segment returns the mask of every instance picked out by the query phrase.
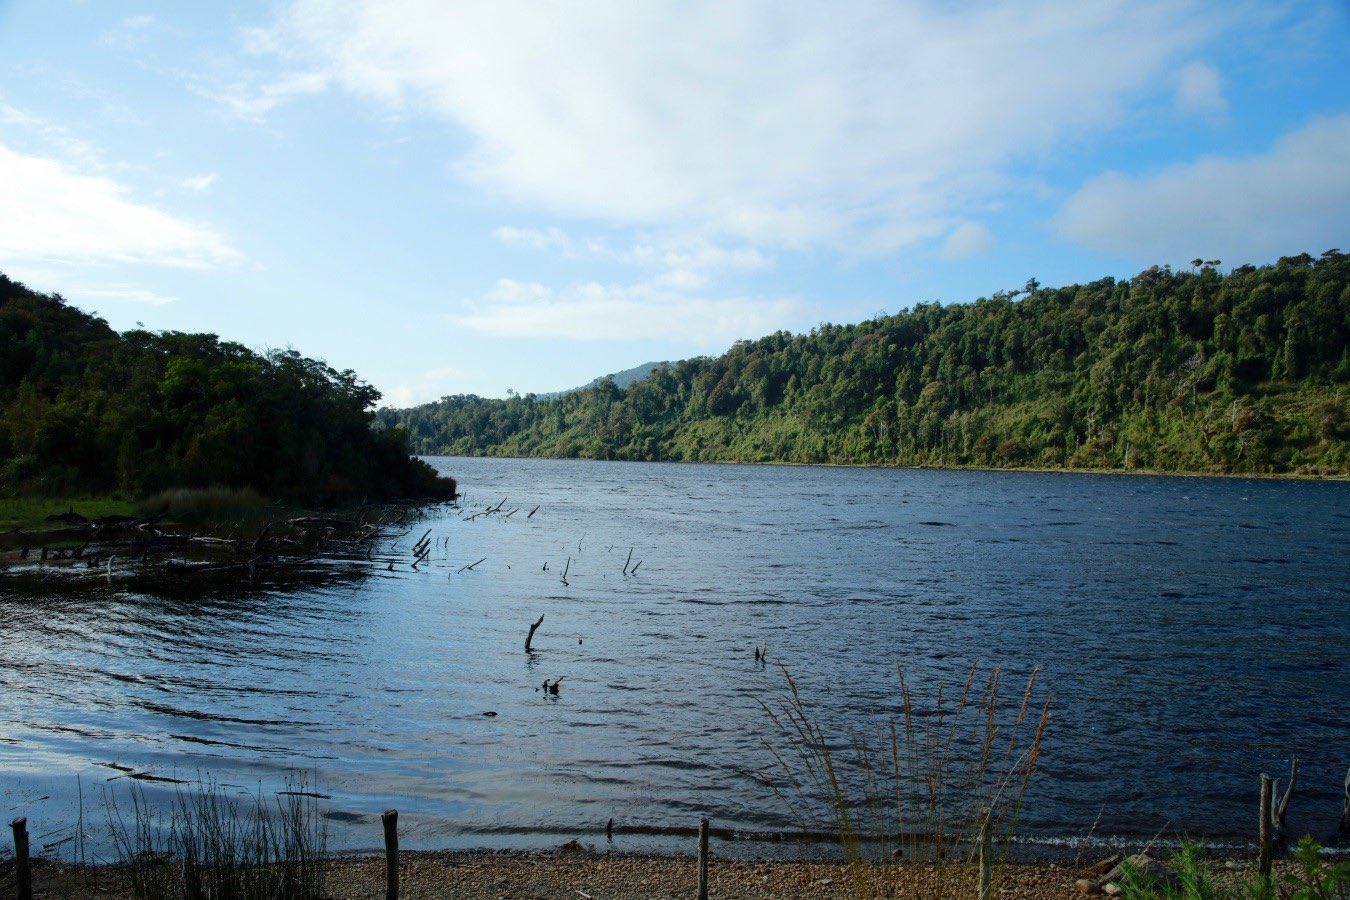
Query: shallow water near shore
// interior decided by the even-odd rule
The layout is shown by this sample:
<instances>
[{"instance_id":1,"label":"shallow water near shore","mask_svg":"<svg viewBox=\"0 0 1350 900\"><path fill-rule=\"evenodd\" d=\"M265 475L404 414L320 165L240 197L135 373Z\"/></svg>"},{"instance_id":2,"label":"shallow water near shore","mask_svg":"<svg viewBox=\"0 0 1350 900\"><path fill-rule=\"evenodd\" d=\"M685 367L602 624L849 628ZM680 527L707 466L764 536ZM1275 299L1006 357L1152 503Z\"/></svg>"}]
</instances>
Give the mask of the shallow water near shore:
<instances>
[{"instance_id":1,"label":"shallow water near shore","mask_svg":"<svg viewBox=\"0 0 1350 900\"><path fill-rule=\"evenodd\" d=\"M783 693L782 661L801 681L814 711L839 729L879 722L897 709L896 663L914 685L961 684L973 659L1002 664L1009 686L1041 667L1037 686L1053 694L1051 723L1038 773L1022 807L1019 835L1051 841L1149 838L1162 829L1237 841L1251 836L1259 772L1283 775L1296 754L1301 774L1289 821L1294 831L1334 831L1350 744L1350 483L1016 473L439 458L432 464L459 479L466 509L433 508L412 534L379 545L362 578L259 590L225 585L145 594L110 585L20 591L0 580L0 810L29 816L37 833L68 827L79 815L78 774L89 818L105 790L128 784L107 763L188 781L204 774L241 790L281 790L286 772L309 769L325 795L334 849L375 846L381 809L399 808L405 847L548 846L571 837L600 840L611 817L620 849L683 847L701 815L745 835L793 830L794 821L753 774L772 763L762 743L775 735L758 701ZM430 528L431 558L413 571L410 547ZM525 630L543 613L533 655L524 653ZM752 648L767 641L770 666L756 666ZM172 790L166 782L144 782L153 796ZM505 498L502 513L468 519ZM537 688L564 675L556 697Z\"/></svg>"}]
</instances>

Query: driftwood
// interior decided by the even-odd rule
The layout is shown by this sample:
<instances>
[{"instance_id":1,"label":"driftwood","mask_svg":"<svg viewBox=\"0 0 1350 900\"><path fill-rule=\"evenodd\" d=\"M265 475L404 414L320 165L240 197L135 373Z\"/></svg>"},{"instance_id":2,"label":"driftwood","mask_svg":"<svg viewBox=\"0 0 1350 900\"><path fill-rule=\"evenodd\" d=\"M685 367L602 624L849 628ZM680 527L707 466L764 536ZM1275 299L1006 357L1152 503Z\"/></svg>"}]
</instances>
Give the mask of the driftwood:
<instances>
[{"instance_id":1,"label":"driftwood","mask_svg":"<svg viewBox=\"0 0 1350 900\"><path fill-rule=\"evenodd\" d=\"M1089 895L1110 894L1119 893L1118 883L1129 869L1142 879L1165 885L1175 890L1180 888L1180 881L1174 871L1168 866L1143 852L1120 860L1103 875L1096 878L1083 878L1076 881L1076 886L1081 893Z\"/></svg>"},{"instance_id":2,"label":"driftwood","mask_svg":"<svg viewBox=\"0 0 1350 900\"><path fill-rule=\"evenodd\" d=\"M350 521L325 517L297 517L289 520L289 524L294 527L307 528L323 528L346 529L356 527L356 523Z\"/></svg>"}]
</instances>

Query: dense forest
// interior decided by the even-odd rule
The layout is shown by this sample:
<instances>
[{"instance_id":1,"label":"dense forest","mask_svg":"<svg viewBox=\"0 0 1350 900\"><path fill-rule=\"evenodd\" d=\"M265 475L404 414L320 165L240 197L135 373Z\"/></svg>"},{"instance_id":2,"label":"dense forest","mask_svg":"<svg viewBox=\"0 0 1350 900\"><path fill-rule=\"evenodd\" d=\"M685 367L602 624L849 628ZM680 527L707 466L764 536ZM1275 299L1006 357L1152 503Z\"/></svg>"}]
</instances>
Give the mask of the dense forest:
<instances>
[{"instance_id":1,"label":"dense forest","mask_svg":"<svg viewBox=\"0 0 1350 900\"><path fill-rule=\"evenodd\" d=\"M1154 266L1132 278L1046 289L1036 282L966 304L927 304L853 325L823 325L805 334L780 333L738 343L723 355L666 365L626 389L609 382L555 398L454 396L408 410L380 410L381 422L406 429L417 452L631 459L1164 470L1182 472L1346 474L1350 467L1350 341L1350 256L1333 249L1316 258L1305 253L1262 267L1244 265L1224 274L1216 261L1196 260L1188 271Z\"/></svg>"},{"instance_id":2,"label":"dense forest","mask_svg":"<svg viewBox=\"0 0 1350 900\"><path fill-rule=\"evenodd\" d=\"M438 480L429 465L410 457L406 435L397 430L375 427L373 407L381 395L354 375L288 350L261 354L211 335L137 330L118 333L103 320L72 307L59 296L38 294L0 273L0 493L11 496L70 496L117 492L133 497L178 487L252 488L266 497L308 503L442 494L453 490L453 482Z\"/></svg>"}]
</instances>

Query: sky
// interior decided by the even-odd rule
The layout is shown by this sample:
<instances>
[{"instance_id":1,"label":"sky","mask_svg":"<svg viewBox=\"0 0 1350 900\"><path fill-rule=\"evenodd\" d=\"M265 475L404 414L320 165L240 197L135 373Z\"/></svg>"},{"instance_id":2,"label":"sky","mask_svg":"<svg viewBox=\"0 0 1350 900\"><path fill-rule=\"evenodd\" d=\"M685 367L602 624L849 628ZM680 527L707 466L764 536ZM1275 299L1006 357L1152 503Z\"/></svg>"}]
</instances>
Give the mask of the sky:
<instances>
[{"instance_id":1,"label":"sky","mask_svg":"<svg viewBox=\"0 0 1350 900\"><path fill-rule=\"evenodd\" d=\"M363 376L397 406L468 392L487 396L560 390L651 360L718 354L740 339L893 313L921 302L964 302L1037 279L1046 286L1132 275L1152 264L1220 259L1224 268L1350 245L1350 9L1347 1L908 0L462 3L433 0L164 3L111 0L0 0L0 271L125 327L212 332L259 349L291 347Z\"/></svg>"}]
</instances>

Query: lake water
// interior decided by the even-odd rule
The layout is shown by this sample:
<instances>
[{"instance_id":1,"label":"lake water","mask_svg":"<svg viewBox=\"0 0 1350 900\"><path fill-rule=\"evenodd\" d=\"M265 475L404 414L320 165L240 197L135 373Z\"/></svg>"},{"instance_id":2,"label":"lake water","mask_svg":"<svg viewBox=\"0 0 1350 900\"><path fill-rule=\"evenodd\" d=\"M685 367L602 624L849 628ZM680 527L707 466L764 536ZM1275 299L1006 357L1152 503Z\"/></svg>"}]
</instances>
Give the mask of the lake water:
<instances>
[{"instance_id":1,"label":"lake water","mask_svg":"<svg viewBox=\"0 0 1350 900\"><path fill-rule=\"evenodd\" d=\"M692 828L705 813L721 826L755 833L792 828L793 820L752 773L770 762L762 741L774 733L758 701L782 694L781 661L806 685L816 711L833 725L862 727L896 709L896 663L916 686L961 682L973 659L1000 663L1011 685L1039 666L1038 691L1053 692L1051 725L1018 831L1053 840L1095 835L1144 838L1164 829L1238 840L1254 831L1258 773L1284 774L1296 754L1302 771L1290 818L1295 829L1335 830L1350 741L1350 483L1009 473L435 458L436 467L459 478L468 513L506 498L503 513L469 520L466 511L438 508L396 546L383 542L364 576L316 586L148 595L110 586L24 594L0 579L0 810L29 816L39 833L70 825L77 813L77 774L89 804L116 774L104 764L274 790L290 770L313 769L332 817L334 846L377 845L379 810L399 807L406 846L541 846L574 836L602 842L604 822L615 819L625 848L688 844L662 831ZM429 527L435 548L429 564L412 571L407 549ZM527 626L543 613L532 656L522 646ZM771 665L756 666L751 648L767 641ZM557 697L538 690L544 679L566 676ZM636 575L621 574L631 548Z\"/></svg>"}]
</instances>

